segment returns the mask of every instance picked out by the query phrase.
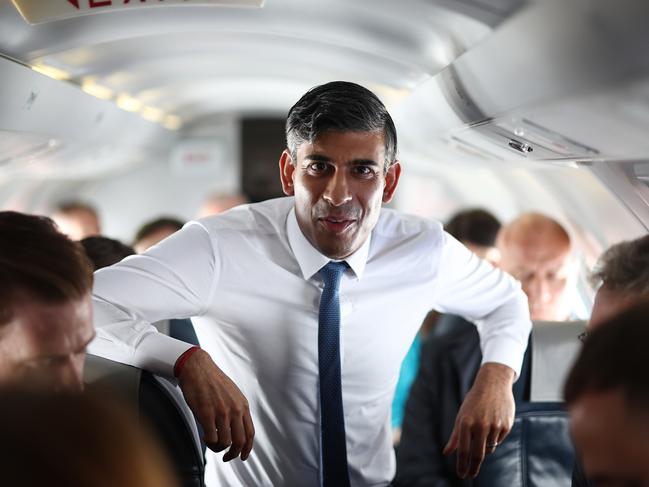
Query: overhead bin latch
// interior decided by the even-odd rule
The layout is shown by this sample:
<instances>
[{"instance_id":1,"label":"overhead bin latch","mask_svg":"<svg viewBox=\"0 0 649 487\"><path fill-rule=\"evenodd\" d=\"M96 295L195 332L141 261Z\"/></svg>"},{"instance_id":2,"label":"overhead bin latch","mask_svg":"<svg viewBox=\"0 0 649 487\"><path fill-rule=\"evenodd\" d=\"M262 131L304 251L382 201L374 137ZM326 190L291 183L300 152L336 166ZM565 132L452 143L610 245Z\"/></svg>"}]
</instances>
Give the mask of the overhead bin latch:
<instances>
[{"instance_id":1,"label":"overhead bin latch","mask_svg":"<svg viewBox=\"0 0 649 487\"><path fill-rule=\"evenodd\" d=\"M527 154L533 152L533 147L527 143L526 142L522 142L511 138L508 144L509 146L510 147L522 153Z\"/></svg>"}]
</instances>

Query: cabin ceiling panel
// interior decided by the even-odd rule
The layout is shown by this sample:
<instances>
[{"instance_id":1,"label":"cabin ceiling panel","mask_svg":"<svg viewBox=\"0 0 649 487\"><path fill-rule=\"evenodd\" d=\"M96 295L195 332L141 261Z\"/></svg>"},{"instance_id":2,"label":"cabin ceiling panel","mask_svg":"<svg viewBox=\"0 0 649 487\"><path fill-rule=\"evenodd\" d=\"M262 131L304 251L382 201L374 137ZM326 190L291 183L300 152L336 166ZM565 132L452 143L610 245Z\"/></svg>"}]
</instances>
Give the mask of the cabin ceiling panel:
<instances>
[{"instance_id":1,"label":"cabin ceiling panel","mask_svg":"<svg viewBox=\"0 0 649 487\"><path fill-rule=\"evenodd\" d=\"M184 34L202 32L237 32L251 34L262 33L293 37L296 41L311 39L333 44L365 45L380 50L397 50L403 55L415 55L426 51L432 35L442 33L464 50L491 31L480 22L443 7L444 2L432 2L420 0L407 0L396 2L389 0L328 0L322 1L300 0L271 0L261 9L245 9L185 6L107 13L30 26L23 21L9 0L1 0L0 5L0 46L7 49L6 53L21 59L31 59L84 46L92 46L120 40L131 40L134 50L138 48L139 39L150 36L180 33Z\"/></svg>"},{"instance_id":2,"label":"cabin ceiling panel","mask_svg":"<svg viewBox=\"0 0 649 487\"><path fill-rule=\"evenodd\" d=\"M649 4L632 0L620 0L614 3L603 0L577 1L551 0L532 4L500 27L487 39L408 95L396 112L397 125L403 128L405 142L429 153L437 151L438 159L472 161L477 164L515 165L532 168L550 164L576 166L585 161L614 161L649 157L649 145L646 134L649 129L649 65L644 47L649 40L646 23L649 19Z\"/></svg>"},{"instance_id":3,"label":"cabin ceiling panel","mask_svg":"<svg viewBox=\"0 0 649 487\"><path fill-rule=\"evenodd\" d=\"M226 77L228 86L236 86L237 78L247 85L252 77L275 87L288 78L298 79L299 89L292 98L293 103L308 86L335 79L345 79L380 87L383 91L412 89L443 68L490 33L490 26L466 13L452 8L452 2L416 0L395 2L390 0L324 0L269 0L262 9L250 9L184 6L142 9L91 15L30 26L19 15L9 0L0 0L0 52L28 64L43 64L63 70L75 84L89 78L115 92L125 92L135 96L144 91L165 93L164 108L183 107L185 121L204 114L204 108L195 114L188 108L200 105L195 97L187 99L185 94L200 91L214 113L250 109L250 95L236 89L225 95L217 82ZM283 96L269 94L259 110L285 111L288 106ZM209 98L220 99L224 95L228 99L225 107L209 102ZM210 92L202 87L211 80L216 88ZM184 91L174 90L181 84Z\"/></svg>"},{"instance_id":4,"label":"cabin ceiling panel","mask_svg":"<svg viewBox=\"0 0 649 487\"><path fill-rule=\"evenodd\" d=\"M354 45L338 41L334 43L315 39L302 39L296 46L296 39L288 36L259 33L218 32L194 35L191 41L185 40L186 35L179 34L141 38L136 46L129 40L116 41L91 48L83 47L31 59L32 62L48 62L68 70L74 77L91 72L99 75L130 67L153 64L166 65L168 70L182 69L189 63L199 63L194 67L199 70L201 65L210 60L230 63L226 66L235 71L251 66L259 73L277 63L276 69L288 69L299 63L318 60L322 56L336 56L339 62L349 63L366 56L368 63L387 64L385 70L397 66L408 71L425 72L437 69L439 65L448 62L449 55L440 50L424 59L411 53L405 55L397 51L393 52L388 48L380 50L373 46ZM175 68L179 58L188 60L179 68ZM267 62L259 64L261 56L271 56ZM445 40L441 37L434 45L444 44Z\"/></svg>"}]
</instances>

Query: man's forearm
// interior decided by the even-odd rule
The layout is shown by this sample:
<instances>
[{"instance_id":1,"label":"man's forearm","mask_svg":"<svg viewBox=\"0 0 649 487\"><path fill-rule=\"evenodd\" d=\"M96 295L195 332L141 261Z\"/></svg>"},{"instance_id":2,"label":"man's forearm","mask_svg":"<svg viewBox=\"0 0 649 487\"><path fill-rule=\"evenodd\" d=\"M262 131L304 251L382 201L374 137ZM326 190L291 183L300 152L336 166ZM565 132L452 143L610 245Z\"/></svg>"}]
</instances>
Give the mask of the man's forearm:
<instances>
[{"instance_id":1,"label":"man's forearm","mask_svg":"<svg viewBox=\"0 0 649 487\"><path fill-rule=\"evenodd\" d=\"M479 390L488 388L499 389L510 392L516 376L515 371L510 367L501 363L491 362L487 362L482 365L479 370L473 385L473 387Z\"/></svg>"}]
</instances>

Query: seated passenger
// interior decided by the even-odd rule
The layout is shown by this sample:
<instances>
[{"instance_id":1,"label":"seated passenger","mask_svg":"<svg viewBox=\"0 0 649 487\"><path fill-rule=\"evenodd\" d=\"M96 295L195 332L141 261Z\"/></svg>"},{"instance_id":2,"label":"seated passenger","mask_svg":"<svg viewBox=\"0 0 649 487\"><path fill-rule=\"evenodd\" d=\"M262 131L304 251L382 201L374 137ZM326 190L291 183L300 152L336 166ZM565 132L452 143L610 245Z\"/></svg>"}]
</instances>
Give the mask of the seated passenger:
<instances>
[{"instance_id":1,"label":"seated passenger","mask_svg":"<svg viewBox=\"0 0 649 487\"><path fill-rule=\"evenodd\" d=\"M459 212L452 217L445 226L445 230L465 245L474 253L481 258L497 266L500 259L500 253L496 246L496 239L501 228L501 224L495 216L483 209L476 208Z\"/></svg>"},{"instance_id":2,"label":"seated passenger","mask_svg":"<svg viewBox=\"0 0 649 487\"><path fill-rule=\"evenodd\" d=\"M611 247L603 253L598 262L593 273L593 281L599 285L595 298L590 319L588 325L589 330L596 327L613 316L630 307L649 298L649 234L635 240L622 242Z\"/></svg>"},{"instance_id":3,"label":"seated passenger","mask_svg":"<svg viewBox=\"0 0 649 487\"><path fill-rule=\"evenodd\" d=\"M439 335L448 327L455 329L460 326L467 326L473 328L473 324L467 322L460 317L449 315L442 315L433 309L426 317L422 326L402 364L392 404L392 422L394 445L398 445L400 437L405 405L411 386L416 376L419 365L421 343L433 329ZM445 231L462 243L479 257L495 264L499 259L499 252L495 246L496 237L501 226L500 222L490 213L482 209L471 209L455 213L445 226Z\"/></svg>"},{"instance_id":4,"label":"seated passenger","mask_svg":"<svg viewBox=\"0 0 649 487\"><path fill-rule=\"evenodd\" d=\"M207 196L203 202L198 212L198 218L201 218L222 213L236 206L248 203L248 198L244 194L238 193L222 193L216 192Z\"/></svg>"},{"instance_id":5,"label":"seated passenger","mask_svg":"<svg viewBox=\"0 0 649 487\"><path fill-rule=\"evenodd\" d=\"M95 270L108 266L120 261L126 257L135 254L135 250L117 240L102 236L93 236L82 239L80 242L93 265Z\"/></svg>"},{"instance_id":6,"label":"seated passenger","mask_svg":"<svg viewBox=\"0 0 649 487\"><path fill-rule=\"evenodd\" d=\"M500 252L496 245L496 239L501 228L501 223L490 213L481 209L472 209L460 212L453 216L445 226L445 231L454 237L480 258L497 267L500 260ZM460 327L474 328L473 324L458 316L452 315L443 315L435 311L431 311L422 325L422 335L426 335L428 330L436 336L444 335L448 331L458 332Z\"/></svg>"},{"instance_id":7,"label":"seated passenger","mask_svg":"<svg viewBox=\"0 0 649 487\"><path fill-rule=\"evenodd\" d=\"M565 396L571 418L571 431L585 471L597 486L649 486L649 384L646 371L646 354L649 341L649 305L645 303L629 309L620 314L600 322L588 336L565 385Z\"/></svg>"},{"instance_id":8,"label":"seated passenger","mask_svg":"<svg viewBox=\"0 0 649 487\"><path fill-rule=\"evenodd\" d=\"M7 486L36 487L48 486L85 487L173 487L177 486L167 460L138 420L112 396L110 401L105 400L105 395L81 394L49 394L42 392L9 389L3 390L0 405L0 484Z\"/></svg>"},{"instance_id":9,"label":"seated passenger","mask_svg":"<svg viewBox=\"0 0 649 487\"><path fill-rule=\"evenodd\" d=\"M73 240L79 240L91 236L99 235L101 232L101 227L99 217L97 211L91 206L85 203L76 201L72 201L59 204L55 209L51 216L61 232Z\"/></svg>"},{"instance_id":10,"label":"seated passenger","mask_svg":"<svg viewBox=\"0 0 649 487\"><path fill-rule=\"evenodd\" d=\"M457 478L454 458L444 456L445 443L453 430L456 415L481 363L479 336L474 326L463 326L459 326L447 329L443 336L432 336L422 346L420 369L406 405L401 441L397 457L397 471L395 486L435 486L439 485L460 486L479 485L480 475L474 480ZM571 263L571 246L569 234L557 221L537 213L528 213L519 217L502 229L498 236L497 243L500 254L500 268L511 274L520 281L527 296L532 320L564 321L570 316L566 301ZM514 388L522 388L520 397L528 397L527 377L521 376ZM493 453L500 442L501 438L490 438L487 453ZM529 363L529 346L524 363ZM489 464L488 456L482 470Z\"/></svg>"},{"instance_id":11,"label":"seated passenger","mask_svg":"<svg viewBox=\"0 0 649 487\"><path fill-rule=\"evenodd\" d=\"M589 331L608 321L616 315L634 305L649 299L649 234L636 240L623 242L611 247L600 257L593 274L593 280L600 285L595 296L594 304L588 326ZM574 473L572 486L581 487L592 485L584 476L581 464L577 463Z\"/></svg>"},{"instance_id":12,"label":"seated passenger","mask_svg":"<svg viewBox=\"0 0 649 487\"><path fill-rule=\"evenodd\" d=\"M135 250L119 241L102 236L94 236L83 239L81 243L96 270L115 264L130 255L135 255ZM172 319L153 323L160 332L191 344L195 345L199 344L191 319ZM180 222L168 219L160 219L150 223L151 234L146 229L147 225L141 231L141 243L152 242L152 238L166 232L164 225L170 225L174 222L181 226ZM153 242L152 245L158 242Z\"/></svg>"},{"instance_id":13,"label":"seated passenger","mask_svg":"<svg viewBox=\"0 0 649 487\"><path fill-rule=\"evenodd\" d=\"M50 218L3 211L0 215L0 281L2 288L0 294L0 386L15 383L44 385L49 388L75 390L82 390L82 376L86 347L95 334L92 322L92 305L90 296L93 280L92 267L80 245L60 233Z\"/></svg>"},{"instance_id":14,"label":"seated passenger","mask_svg":"<svg viewBox=\"0 0 649 487\"><path fill-rule=\"evenodd\" d=\"M183 227L183 222L172 217L161 217L143 224L136 233L133 246L137 254L141 254L151 247L179 230Z\"/></svg>"}]
</instances>

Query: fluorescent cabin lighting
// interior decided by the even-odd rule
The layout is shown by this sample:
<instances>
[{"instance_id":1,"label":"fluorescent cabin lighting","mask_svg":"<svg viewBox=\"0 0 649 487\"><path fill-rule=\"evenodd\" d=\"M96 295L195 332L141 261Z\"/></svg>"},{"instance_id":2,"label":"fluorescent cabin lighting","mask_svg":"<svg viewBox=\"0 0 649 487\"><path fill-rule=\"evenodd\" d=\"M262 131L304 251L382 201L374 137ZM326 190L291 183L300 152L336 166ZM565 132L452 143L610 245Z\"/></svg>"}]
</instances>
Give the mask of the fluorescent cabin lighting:
<instances>
[{"instance_id":1,"label":"fluorescent cabin lighting","mask_svg":"<svg viewBox=\"0 0 649 487\"><path fill-rule=\"evenodd\" d=\"M152 122L156 122L157 123L163 121L165 115L163 111L157 108L149 106L145 106L142 110L141 114L143 118Z\"/></svg>"},{"instance_id":2,"label":"fluorescent cabin lighting","mask_svg":"<svg viewBox=\"0 0 649 487\"><path fill-rule=\"evenodd\" d=\"M93 81L86 81L84 80L81 85L82 90L87 93L100 99L107 100L111 99L113 96L113 91L106 87L98 84Z\"/></svg>"},{"instance_id":3,"label":"fluorescent cabin lighting","mask_svg":"<svg viewBox=\"0 0 649 487\"><path fill-rule=\"evenodd\" d=\"M182 124L180 117L172 115L168 115L164 118L163 125L164 127L170 130L175 130L179 129Z\"/></svg>"},{"instance_id":4,"label":"fluorescent cabin lighting","mask_svg":"<svg viewBox=\"0 0 649 487\"><path fill-rule=\"evenodd\" d=\"M116 100L116 104L121 108L126 111L133 112L138 112L142 109L142 105L143 105L141 101L127 94L119 94Z\"/></svg>"},{"instance_id":5,"label":"fluorescent cabin lighting","mask_svg":"<svg viewBox=\"0 0 649 487\"><path fill-rule=\"evenodd\" d=\"M70 74L64 70L43 64L38 63L30 67L33 69L33 70L54 79L59 80L67 80L70 78Z\"/></svg>"}]
</instances>

